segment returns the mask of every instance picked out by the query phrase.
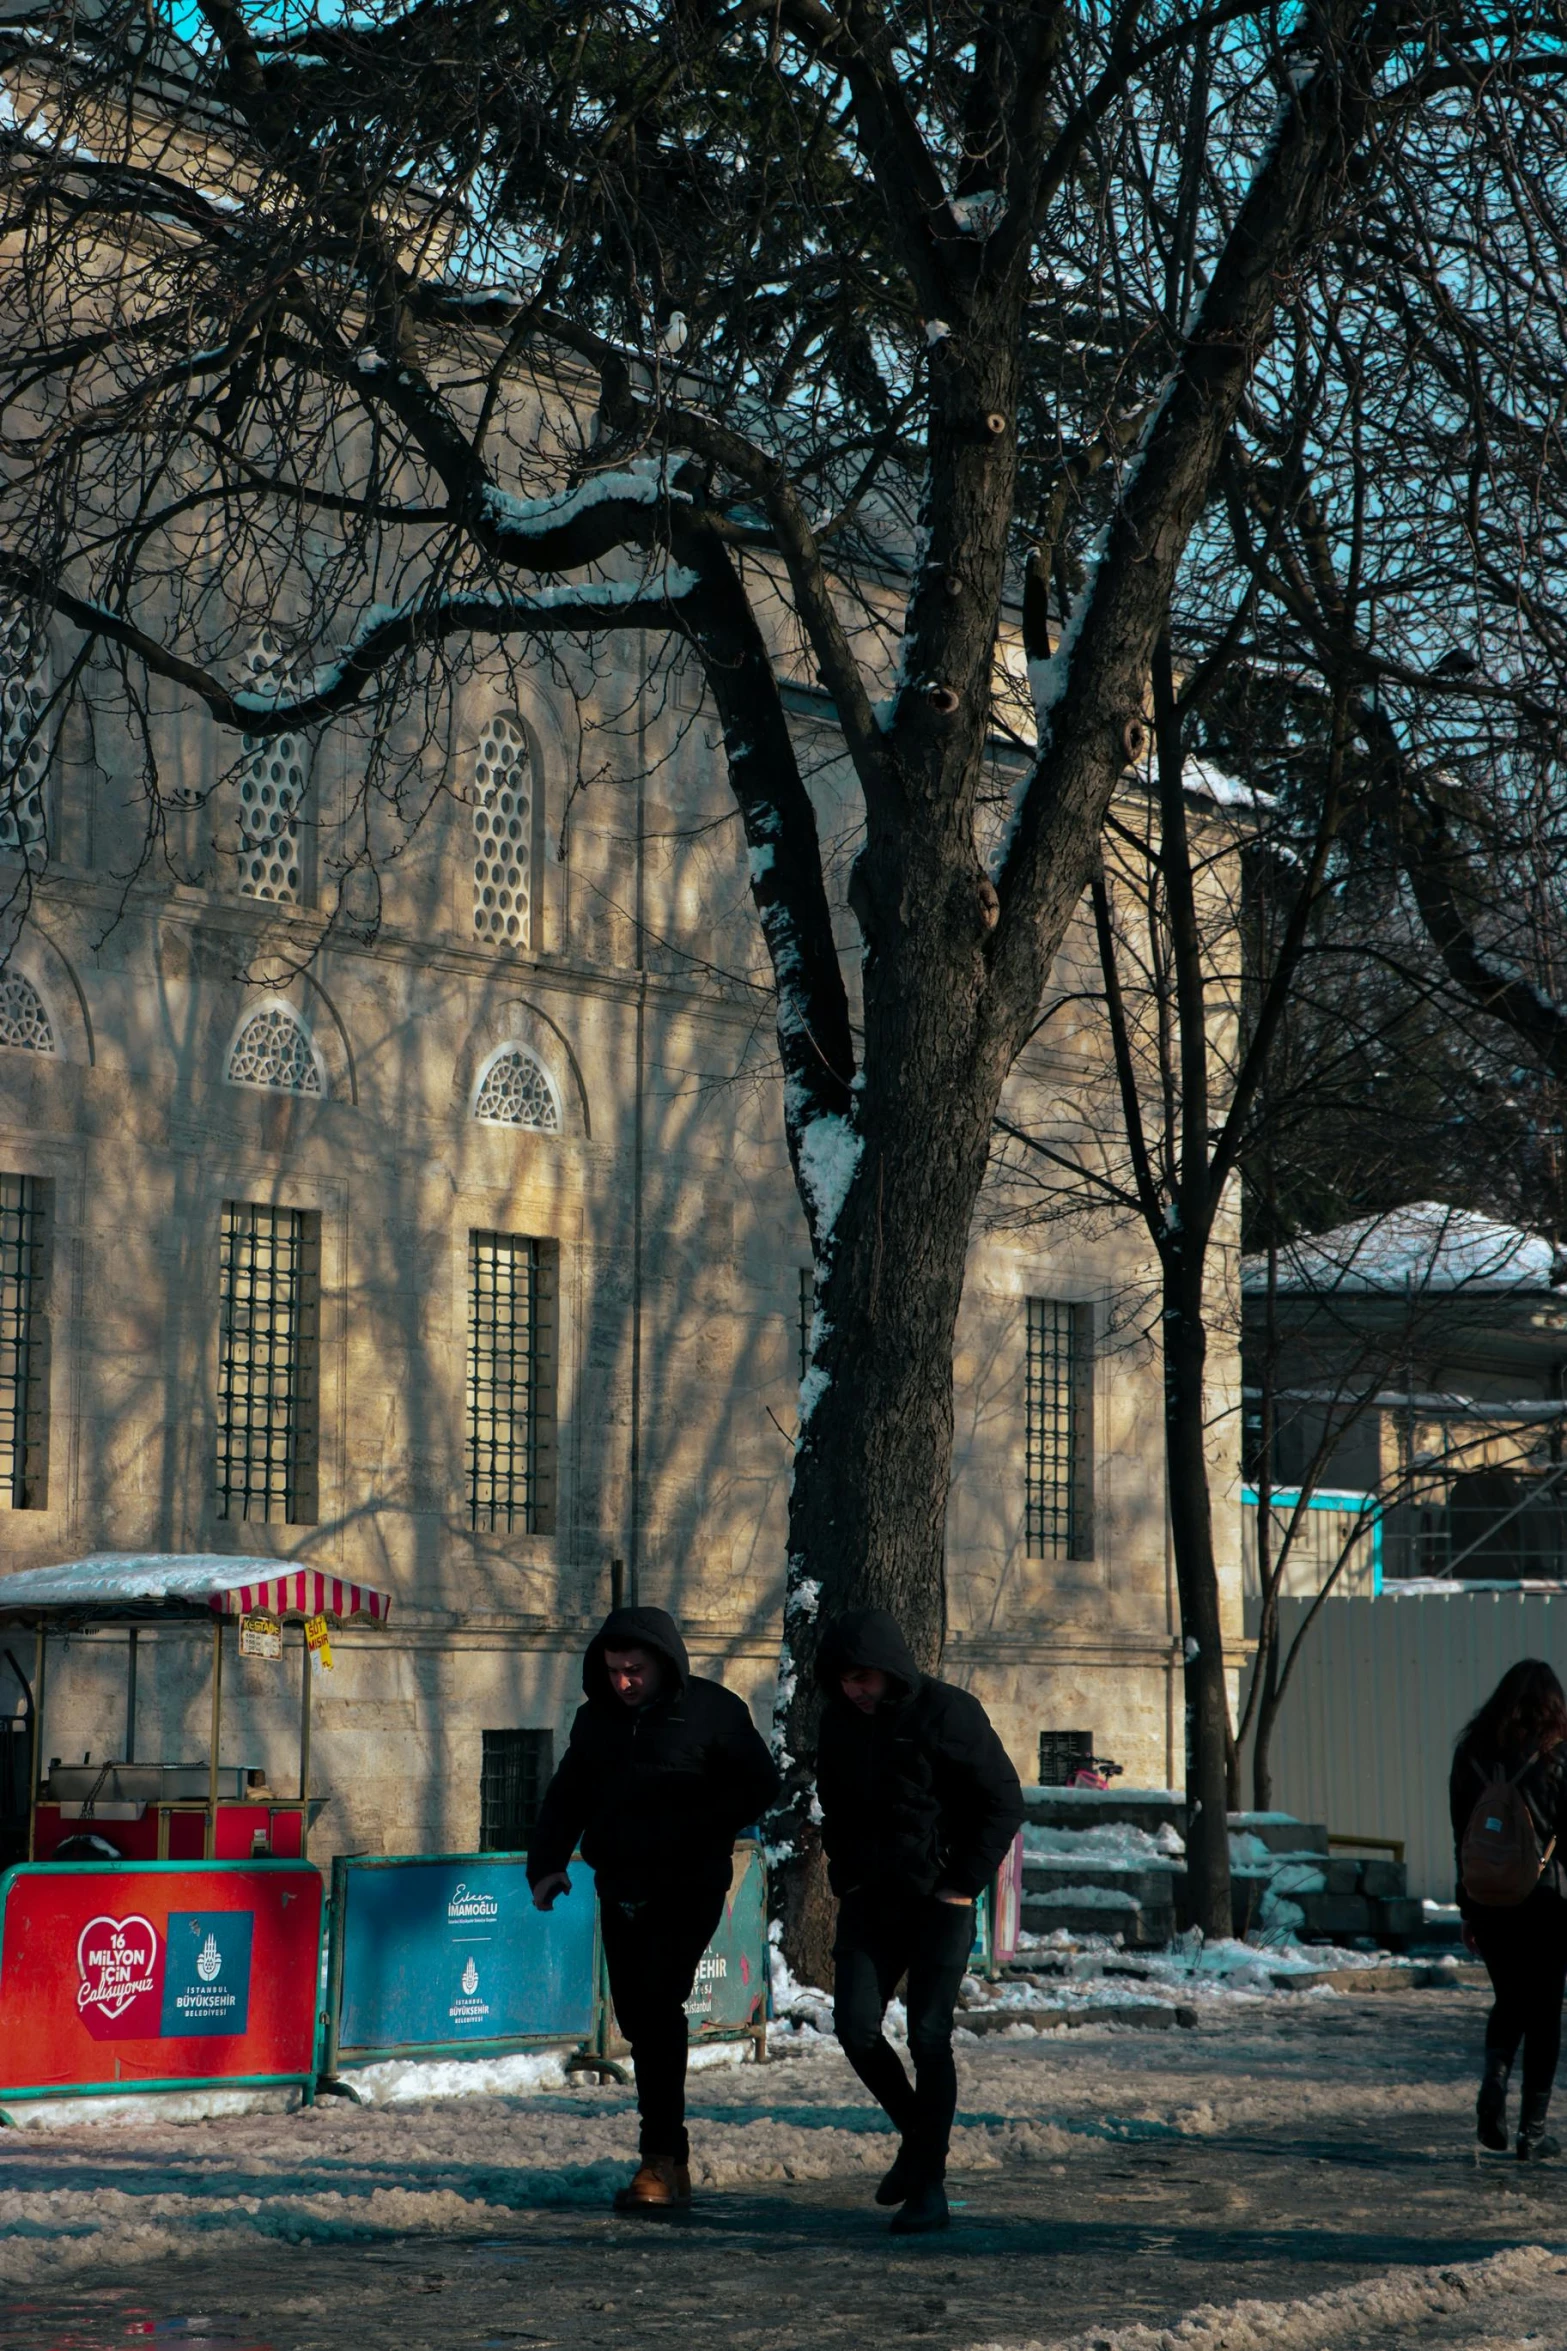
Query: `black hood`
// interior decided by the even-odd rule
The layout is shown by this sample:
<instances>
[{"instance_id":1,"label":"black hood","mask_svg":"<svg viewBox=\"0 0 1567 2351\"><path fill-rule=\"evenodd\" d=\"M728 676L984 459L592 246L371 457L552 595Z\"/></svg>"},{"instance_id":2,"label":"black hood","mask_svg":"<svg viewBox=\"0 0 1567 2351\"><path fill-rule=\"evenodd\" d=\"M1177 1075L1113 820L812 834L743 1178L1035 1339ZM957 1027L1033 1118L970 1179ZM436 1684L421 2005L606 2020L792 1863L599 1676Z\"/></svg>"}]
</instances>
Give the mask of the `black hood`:
<instances>
[{"instance_id":1,"label":"black hood","mask_svg":"<svg viewBox=\"0 0 1567 2351\"><path fill-rule=\"evenodd\" d=\"M837 1694L841 1675L856 1669L878 1669L886 1673L899 1695L907 1697L918 1688L924 1678L894 1617L886 1611L872 1608L849 1611L831 1622L822 1635L816 1662L817 1681L830 1694Z\"/></svg>"},{"instance_id":2,"label":"black hood","mask_svg":"<svg viewBox=\"0 0 1567 2351\"><path fill-rule=\"evenodd\" d=\"M682 1693L691 1677L687 1650L673 1618L660 1608L625 1607L612 1611L586 1651L581 1682L588 1700L614 1700L603 1660L606 1647L621 1649L639 1647L656 1654L669 1665Z\"/></svg>"}]
</instances>

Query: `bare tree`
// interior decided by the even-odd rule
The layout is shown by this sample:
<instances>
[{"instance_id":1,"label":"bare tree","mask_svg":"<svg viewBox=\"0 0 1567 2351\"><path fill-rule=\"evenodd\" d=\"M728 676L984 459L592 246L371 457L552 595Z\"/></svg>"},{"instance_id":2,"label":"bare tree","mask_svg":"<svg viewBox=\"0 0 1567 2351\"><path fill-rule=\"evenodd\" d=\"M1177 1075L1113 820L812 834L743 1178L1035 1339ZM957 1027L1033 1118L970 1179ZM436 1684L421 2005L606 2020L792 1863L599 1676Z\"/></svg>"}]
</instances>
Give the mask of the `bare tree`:
<instances>
[{"instance_id":1,"label":"bare tree","mask_svg":"<svg viewBox=\"0 0 1567 2351\"><path fill-rule=\"evenodd\" d=\"M718 713L776 991L786 1133L817 1260L819 1305L793 1485L779 1719L796 1850L806 1858L818 1617L855 1599L894 1606L927 1663L941 1653L953 1322L1000 1089L1032 1028L1121 771L1142 752L1152 674L1165 767L1178 604L1217 608L1214 498L1230 472L1295 472L1372 238L1383 274L1436 300L1453 275L1433 245L1452 192L1436 165L1462 135L1496 211L1526 213L1499 130L1519 91L1542 140L1560 56L1529 14L1326 0L1287 20L1238 2L975 0L929 12L864 0L622 5L442 0L290 23L231 0L202 0L203 40L182 49L139 6L109 4L92 23L65 11L6 36L5 521L0 585L80 632L70 691L113 688L148 761L149 856L162 854L157 725L171 688L252 737L360 724L369 797L412 822L421 785L394 757L395 714L430 713L474 644L581 646L639 627L692 647ZM1183 1509L1175 1530L1188 1651L1194 1882L1204 1925L1228 1921L1224 1688L1209 1530ZM815 818L779 692L780 616L833 703L865 824L850 891L863 949L853 986L834 945ZM1201 1249L1176 1225L1165 1235L1170 1443L1201 1440ZM1032 685L1016 789L997 799L998 655L1020 633ZM283 614L283 657L271 679L237 691L231 659L257 617ZM1202 656L1219 663L1251 624L1251 575ZM369 818L343 876L359 920L376 861ZM1186 1177L1222 1186L1224 1167L1194 1123ZM796 1954L808 1869L791 1877Z\"/></svg>"}]
</instances>

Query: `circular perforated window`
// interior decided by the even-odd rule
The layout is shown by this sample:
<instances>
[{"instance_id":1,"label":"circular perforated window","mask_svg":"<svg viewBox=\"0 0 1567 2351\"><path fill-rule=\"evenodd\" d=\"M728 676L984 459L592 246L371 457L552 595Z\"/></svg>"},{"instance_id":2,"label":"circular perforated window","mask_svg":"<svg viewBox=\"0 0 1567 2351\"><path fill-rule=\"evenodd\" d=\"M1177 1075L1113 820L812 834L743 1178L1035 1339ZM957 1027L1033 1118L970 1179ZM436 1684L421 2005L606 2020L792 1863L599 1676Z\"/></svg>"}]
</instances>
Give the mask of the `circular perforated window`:
<instances>
[{"instance_id":1,"label":"circular perforated window","mask_svg":"<svg viewBox=\"0 0 1567 2351\"><path fill-rule=\"evenodd\" d=\"M44 846L46 831L43 785L48 753L44 727L51 685L51 666L47 641L28 609L13 603L0 603L0 850L27 851Z\"/></svg>"},{"instance_id":2,"label":"circular perforated window","mask_svg":"<svg viewBox=\"0 0 1567 2351\"><path fill-rule=\"evenodd\" d=\"M519 722L505 714L496 714L484 729L474 763L472 793L475 836L474 875L474 929L478 936L502 944L526 946L530 938L530 829L533 814L527 745Z\"/></svg>"},{"instance_id":3,"label":"circular perforated window","mask_svg":"<svg viewBox=\"0 0 1567 2351\"><path fill-rule=\"evenodd\" d=\"M239 773L240 816L239 885L241 893L279 902L298 902L300 895L299 819L306 785L306 750L302 736L288 734L242 737L243 763ZM285 691L296 683L295 674L272 630L265 630L244 661L250 690L263 686Z\"/></svg>"}]
</instances>

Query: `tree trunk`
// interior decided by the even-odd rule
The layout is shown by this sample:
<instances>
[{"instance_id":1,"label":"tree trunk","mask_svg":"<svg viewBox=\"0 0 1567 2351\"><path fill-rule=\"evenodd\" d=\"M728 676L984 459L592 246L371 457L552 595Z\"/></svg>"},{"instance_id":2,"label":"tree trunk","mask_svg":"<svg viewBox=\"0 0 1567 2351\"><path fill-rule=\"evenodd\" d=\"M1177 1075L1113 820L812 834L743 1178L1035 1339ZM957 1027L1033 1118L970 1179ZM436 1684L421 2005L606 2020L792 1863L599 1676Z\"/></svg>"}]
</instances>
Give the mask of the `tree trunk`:
<instances>
[{"instance_id":1,"label":"tree trunk","mask_svg":"<svg viewBox=\"0 0 1567 2351\"><path fill-rule=\"evenodd\" d=\"M1188 1894L1194 1923L1210 1938L1226 1938L1233 1932L1227 1819L1230 1722L1209 1493L1205 1419L1206 1327L1201 1286L1201 1258L1193 1266L1173 1235L1164 1251L1164 1382L1169 1504L1185 1646L1185 1683Z\"/></svg>"},{"instance_id":2,"label":"tree trunk","mask_svg":"<svg viewBox=\"0 0 1567 2351\"><path fill-rule=\"evenodd\" d=\"M1281 1705L1278 1672L1277 1630L1264 1659L1259 1657L1256 1670L1266 1674L1257 1709L1252 1758L1253 1802L1257 1811L1266 1812L1273 1808L1273 1785L1271 1765L1271 1742Z\"/></svg>"},{"instance_id":3,"label":"tree trunk","mask_svg":"<svg viewBox=\"0 0 1567 2351\"><path fill-rule=\"evenodd\" d=\"M953 1440L952 1353L973 1215L987 1165L992 1121L1004 1071L977 1048L975 1015L984 981L982 909L969 874L935 870L929 892L899 924L892 949L867 976L866 1051L856 1122L827 1122L841 1188L820 1220L817 1306L792 1484L779 1715L785 1787L779 1818L786 1956L797 1974L822 1975L810 1816L820 1695L813 1674L821 1624L847 1607L873 1604L893 1613L924 1669L939 1669L946 1630L945 1535ZM827 1192L823 1157L804 1151L802 1174Z\"/></svg>"}]
</instances>

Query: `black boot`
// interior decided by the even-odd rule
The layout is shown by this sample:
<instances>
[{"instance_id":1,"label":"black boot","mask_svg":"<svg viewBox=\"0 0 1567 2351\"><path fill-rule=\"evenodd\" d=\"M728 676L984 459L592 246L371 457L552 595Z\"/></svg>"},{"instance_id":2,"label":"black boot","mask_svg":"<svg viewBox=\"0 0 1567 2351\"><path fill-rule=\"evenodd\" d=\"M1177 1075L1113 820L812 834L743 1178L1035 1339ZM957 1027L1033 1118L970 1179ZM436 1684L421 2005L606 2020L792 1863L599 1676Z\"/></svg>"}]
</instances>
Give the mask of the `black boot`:
<instances>
[{"instance_id":1,"label":"black boot","mask_svg":"<svg viewBox=\"0 0 1567 2351\"><path fill-rule=\"evenodd\" d=\"M1483 2076L1476 2107L1477 2135L1480 2146L1491 2152L1506 2153L1509 2143L1506 2121L1506 2101L1511 2062L1498 2051L1486 2050Z\"/></svg>"},{"instance_id":2,"label":"black boot","mask_svg":"<svg viewBox=\"0 0 1567 2351\"><path fill-rule=\"evenodd\" d=\"M906 2144L901 2146L897 2156L875 2191L875 2201L882 2206L901 2205L913 2193L917 2183L917 2174Z\"/></svg>"},{"instance_id":3,"label":"black boot","mask_svg":"<svg viewBox=\"0 0 1567 2351\"><path fill-rule=\"evenodd\" d=\"M1549 2106L1550 2092L1533 2094L1524 2101L1516 2150L1519 2161L1540 2161L1555 2158L1561 2154L1561 2142L1546 2132L1546 2122Z\"/></svg>"},{"instance_id":4,"label":"black boot","mask_svg":"<svg viewBox=\"0 0 1567 2351\"><path fill-rule=\"evenodd\" d=\"M912 2187L901 2210L890 2224L890 2233L902 2234L931 2233L946 2229L950 2225L948 2204L943 2183L926 2179Z\"/></svg>"}]
</instances>

